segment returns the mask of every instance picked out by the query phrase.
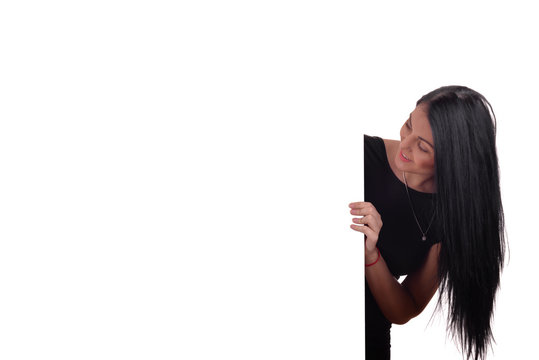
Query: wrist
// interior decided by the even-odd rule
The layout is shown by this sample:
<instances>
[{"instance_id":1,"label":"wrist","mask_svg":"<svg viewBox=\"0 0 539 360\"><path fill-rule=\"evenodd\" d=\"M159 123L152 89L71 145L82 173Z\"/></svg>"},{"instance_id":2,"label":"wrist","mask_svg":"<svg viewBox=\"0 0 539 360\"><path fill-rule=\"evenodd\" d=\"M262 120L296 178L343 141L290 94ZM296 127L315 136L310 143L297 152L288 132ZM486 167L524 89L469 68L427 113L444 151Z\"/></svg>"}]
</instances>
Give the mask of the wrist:
<instances>
[{"instance_id":1,"label":"wrist","mask_svg":"<svg viewBox=\"0 0 539 360\"><path fill-rule=\"evenodd\" d=\"M366 267L371 266L377 263L379 260L381 256L379 249L375 247L374 249L369 251L365 248L365 265Z\"/></svg>"}]
</instances>

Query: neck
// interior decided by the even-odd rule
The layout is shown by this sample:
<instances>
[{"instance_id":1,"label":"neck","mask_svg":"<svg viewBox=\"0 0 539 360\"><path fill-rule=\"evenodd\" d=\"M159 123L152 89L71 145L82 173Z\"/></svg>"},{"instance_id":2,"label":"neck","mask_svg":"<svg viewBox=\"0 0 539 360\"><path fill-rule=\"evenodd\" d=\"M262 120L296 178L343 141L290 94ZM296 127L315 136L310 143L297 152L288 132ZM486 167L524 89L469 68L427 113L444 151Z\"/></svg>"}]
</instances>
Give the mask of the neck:
<instances>
[{"instance_id":1,"label":"neck","mask_svg":"<svg viewBox=\"0 0 539 360\"><path fill-rule=\"evenodd\" d=\"M407 186L412 189L418 191L428 193L436 193L436 188L434 178L433 176L427 177L421 176L420 174L406 173L403 172L403 179L405 179Z\"/></svg>"}]
</instances>

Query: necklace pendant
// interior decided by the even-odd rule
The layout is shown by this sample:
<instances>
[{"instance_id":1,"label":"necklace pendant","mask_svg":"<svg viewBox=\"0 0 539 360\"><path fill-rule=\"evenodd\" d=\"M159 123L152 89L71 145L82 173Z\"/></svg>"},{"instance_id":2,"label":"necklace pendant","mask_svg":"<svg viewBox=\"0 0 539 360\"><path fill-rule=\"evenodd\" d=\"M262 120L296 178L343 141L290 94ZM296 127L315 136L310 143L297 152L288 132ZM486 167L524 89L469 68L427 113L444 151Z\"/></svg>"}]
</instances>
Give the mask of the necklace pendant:
<instances>
[{"instance_id":1,"label":"necklace pendant","mask_svg":"<svg viewBox=\"0 0 539 360\"><path fill-rule=\"evenodd\" d=\"M423 235L422 237L422 241L426 241L427 238L426 235Z\"/></svg>"}]
</instances>

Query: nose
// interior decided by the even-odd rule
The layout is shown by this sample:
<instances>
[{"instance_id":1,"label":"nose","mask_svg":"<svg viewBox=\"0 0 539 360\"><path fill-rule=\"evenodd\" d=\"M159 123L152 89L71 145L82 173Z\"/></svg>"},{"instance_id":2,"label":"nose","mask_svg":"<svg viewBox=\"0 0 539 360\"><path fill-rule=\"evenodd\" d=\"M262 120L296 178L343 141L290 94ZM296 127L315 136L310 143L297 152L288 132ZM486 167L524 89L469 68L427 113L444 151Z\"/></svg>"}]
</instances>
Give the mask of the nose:
<instances>
[{"instance_id":1,"label":"nose","mask_svg":"<svg viewBox=\"0 0 539 360\"><path fill-rule=\"evenodd\" d=\"M401 149L409 149L411 145L412 141L412 136L404 134L401 138Z\"/></svg>"}]
</instances>

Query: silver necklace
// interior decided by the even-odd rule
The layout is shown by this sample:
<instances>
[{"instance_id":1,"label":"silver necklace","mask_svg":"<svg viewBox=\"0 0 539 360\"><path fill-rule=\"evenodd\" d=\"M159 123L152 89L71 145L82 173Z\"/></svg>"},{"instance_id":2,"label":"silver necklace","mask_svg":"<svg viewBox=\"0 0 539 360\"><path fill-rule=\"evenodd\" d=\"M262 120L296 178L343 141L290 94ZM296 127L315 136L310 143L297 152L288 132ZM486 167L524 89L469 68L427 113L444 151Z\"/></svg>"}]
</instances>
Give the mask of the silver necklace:
<instances>
[{"instance_id":1,"label":"silver necklace","mask_svg":"<svg viewBox=\"0 0 539 360\"><path fill-rule=\"evenodd\" d=\"M426 235L430 228L432 224L434 217L435 213L433 210L433 213L427 229L424 233L420 225L417 217L414 210L412 202L410 197L407 183L406 179L405 172L403 172L403 176L405 185L406 191L411 209L415 220L422 234L422 241L426 241L427 237Z\"/></svg>"}]
</instances>

